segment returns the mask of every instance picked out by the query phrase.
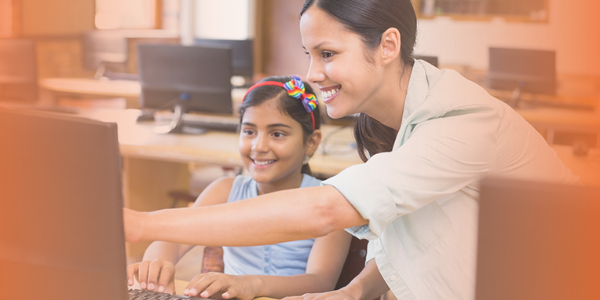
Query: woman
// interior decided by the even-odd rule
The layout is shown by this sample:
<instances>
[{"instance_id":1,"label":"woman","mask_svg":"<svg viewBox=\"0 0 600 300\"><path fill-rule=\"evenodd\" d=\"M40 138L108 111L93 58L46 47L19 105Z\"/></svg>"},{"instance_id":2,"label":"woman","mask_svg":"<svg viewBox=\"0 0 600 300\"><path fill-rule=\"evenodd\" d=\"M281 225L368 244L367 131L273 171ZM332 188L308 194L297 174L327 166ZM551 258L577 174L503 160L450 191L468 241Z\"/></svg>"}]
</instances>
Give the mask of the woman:
<instances>
[{"instance_id":1,"label":"woman","mask_svg":"<svg viewBox=\"0 0 600 300\"><path fill-rule=\"evenodd\" d=\"M273 193L240 203L210 208L143 213L125 210L126 232L128 240L165 240L188 243L245 245L277 242L321 236L345 227L356 237L370 239L365 269L347 286L335 292L305 296L320 298L372 299L391 289L398 299L470 299L474 293L478 181L482 176L493 175L566 183L577 183L578 179L562 163L537 132L512 109L454 71L441 70L411 57L416 37L416 16L410 0L307 0L302 8L300 26L303 44L311 60L307 79L322 90L328 114L334 118L360 113L355 132L359 153L367 163L348 168L317 187ZM168 232L184 223L193 225L186 234ZM211 232L194 230L216 224Z\"/></svg>"}]
</instances>

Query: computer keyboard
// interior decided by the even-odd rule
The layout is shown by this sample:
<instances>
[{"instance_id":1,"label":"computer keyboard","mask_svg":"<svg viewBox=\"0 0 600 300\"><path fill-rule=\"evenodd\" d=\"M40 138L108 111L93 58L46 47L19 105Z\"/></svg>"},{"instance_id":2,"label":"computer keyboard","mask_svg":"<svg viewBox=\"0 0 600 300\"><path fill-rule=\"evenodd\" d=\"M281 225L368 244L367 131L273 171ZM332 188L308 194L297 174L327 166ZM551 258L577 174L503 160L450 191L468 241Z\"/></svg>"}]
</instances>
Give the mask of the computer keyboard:
<instances>
[{"instance_id":1,"label":"computer keyboard","mask_svg":"<svg viewBox=\"0 0 600 300\"><path fill-rule=\"evenodd\" d=\"M153 291L137 289L129 289L129 299L132 300L174 300L191 299L190 297L177 295L172 295L165 293L160 293Z\"/></svg>"},{"instance_id":2,"label":"computer keyboard","mask_svg":"<svg viewBox=\"0 0 600 300\"><path fill-rule=\"evenodd\" d=\"M208 115L190 114L183 114L183 125L191 127L204 128L210 130L214 130L230 132L237 132L238 127L239 123L239 119L235 117L231 116Z\"/></svg>"}]
</instances>

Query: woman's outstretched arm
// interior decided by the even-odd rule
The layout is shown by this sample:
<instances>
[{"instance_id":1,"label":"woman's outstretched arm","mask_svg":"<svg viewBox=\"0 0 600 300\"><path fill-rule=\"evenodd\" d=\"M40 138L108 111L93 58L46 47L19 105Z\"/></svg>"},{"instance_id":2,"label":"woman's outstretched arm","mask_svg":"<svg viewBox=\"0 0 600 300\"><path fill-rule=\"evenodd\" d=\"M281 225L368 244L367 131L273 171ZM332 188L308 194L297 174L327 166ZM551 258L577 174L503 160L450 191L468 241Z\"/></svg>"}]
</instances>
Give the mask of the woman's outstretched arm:
<instances>
[{"instance_id":1,"label":"woman's outstretched arm","mask_svg":"<svg viewBox=\"0 0 600 300\"><path fill-rule=\"evenodd\" d=\"M155 240L189 244L233 246L243 246L273 244L288 241L305 239L323 236L335 231L369 223L354 208L338 190L331 186L320 186L286 190L267 194L242 201L205 207L172 209L168 209L151 212L140 212L124 209L125 232L127 241L132 242L147 240Z\"/></svg>"}]
</instances>

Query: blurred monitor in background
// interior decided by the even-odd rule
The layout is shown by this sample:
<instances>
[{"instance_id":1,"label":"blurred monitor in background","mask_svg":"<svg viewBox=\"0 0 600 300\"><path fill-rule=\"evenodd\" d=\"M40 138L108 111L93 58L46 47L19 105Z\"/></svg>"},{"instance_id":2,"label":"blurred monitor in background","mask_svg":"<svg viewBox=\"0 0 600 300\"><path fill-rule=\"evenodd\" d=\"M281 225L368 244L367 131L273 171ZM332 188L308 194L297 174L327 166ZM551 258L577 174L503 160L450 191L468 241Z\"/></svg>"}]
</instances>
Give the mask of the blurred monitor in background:
<instances>
[{"instance_id":1,"label":"blurred monitor in background","mask_svg":"<svg viewBox=\"0 0 600 300\"><path fill-rule=\"evenodd\" d=\"M191 46L160 44L139 44L138 49L138 61L140 81L142 86L141 101L141 107L146 110L146 114L161 110L174 109L174 114L171 123L167 128L158 129L163 133L185 131L185 125L183 114L190 112L196 112L229 115L233 115L233 107L231 95L232 85L231 48L219 46Z\"/></svg>"},{"instance_id":2,"label":"blurred monitor in background","mask_svg":"<svg viewBox=\"0 0 600 300\"><path fill-rule=\"evenodd\" d=\"M126 65L128 58L128 48L126 36L120 30L92 30L84 33L82 42L83 54L83 62L84 68L90 71L95 71L94 78L99 79L111 73L126 73Z\"/></svg>"},{"instance_id":3,"label":"blurred monitor in background","mask_svg":"<svg viewBox=\"0 0 600 300\"><path fill-rule=\"evenodd\" d=\"M439 68L438 56L422 55L413 55L414 59L418 59L423 60L429 63L434 66Z\"/></svg>"},{"instance_id":4,"label":"blurred monitor in background","mask_svg":"<svg viewBox=\"0 0 600 300\"><path fill-rule=\"evenodd\" d=\"M513 91L512 98L510 104L516 107L522 92L556 95L556 56L555 51L547 50L521 49L489 47L489 64L487 78L487 86L492 89L507 90Z\"/></svg>"},{"instance_id":5,"label":"blurred monitor in background","mask_svg":"<svg viewBox=\"0 0 600 300\"><path fill-rule=\"evenodd\" d=\"M243 40L212 39L211 39L198 38L194 40L194 45L205 46L213 46L213 45L229 47L232 51L232 58L233 76L240 77L239 80L234 79L232 83L237 86L244 86L248 87L253 84L252 79L254 73L253 62L253 40L249 39Z\"/></svg>"},{"instance_id":6,"label":"blurred monitor in background","mask_svg":"<svg viewBox=\"0 0 600 300\"><path fill-rule=\"evenodd\" d=\"M5 102L20 103L35 103L38 99L37 75L35 42L30 39L0 39L0 101Z\"/></svg>"}]
</instances>

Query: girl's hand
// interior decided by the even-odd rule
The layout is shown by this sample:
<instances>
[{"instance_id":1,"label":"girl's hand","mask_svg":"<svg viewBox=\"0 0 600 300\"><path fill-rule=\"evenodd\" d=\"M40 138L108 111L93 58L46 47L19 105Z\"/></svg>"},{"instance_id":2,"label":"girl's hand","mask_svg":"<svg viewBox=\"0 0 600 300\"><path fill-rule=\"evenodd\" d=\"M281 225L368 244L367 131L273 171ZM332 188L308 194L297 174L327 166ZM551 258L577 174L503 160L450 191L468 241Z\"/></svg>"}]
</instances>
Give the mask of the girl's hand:
<instances>
[{"instance_id":1,"label":"girl's hand","mask_svg":"<svg viewBox=\"0 0 600 300\"><path fill-rule=\"evenodd\" d=\"M249 300L256 297L262 282L258 277L247 275L241 276L229 275L221 273L207 273L195 276L189 283L184 292L184 296L198 296L204 298L230 299L234 297L243 300Z\"/></svg>"},{"instance_id":2,"label":"girl's hand","mask_svg":"<svg viewBox=\"0 0 600 300\"><path fill-rule=\"evenodd\" d=\"M323 299L332 300L358 300L349 293L343 289L339 289L341 290L331 291L332 292L306 294L299 296L286 297L281 300L301 300L299 299L308 300L325 300Z\"/></svg>"},{"instance_id":3,"label":"girl's hand","mask_svg":"<svg viewBox=\"0 0 600 300\"><path fill-rule=\"evenodd\" d=\"M139 283L140 289L144 289L171 294L175 294L175 287L174 280L175 268L173 263L169 261L161 259L154 259L154 260L131 264L127 266L127 277L129 286L133 285L135 276Z\"/></svg>"}]
</instances>

